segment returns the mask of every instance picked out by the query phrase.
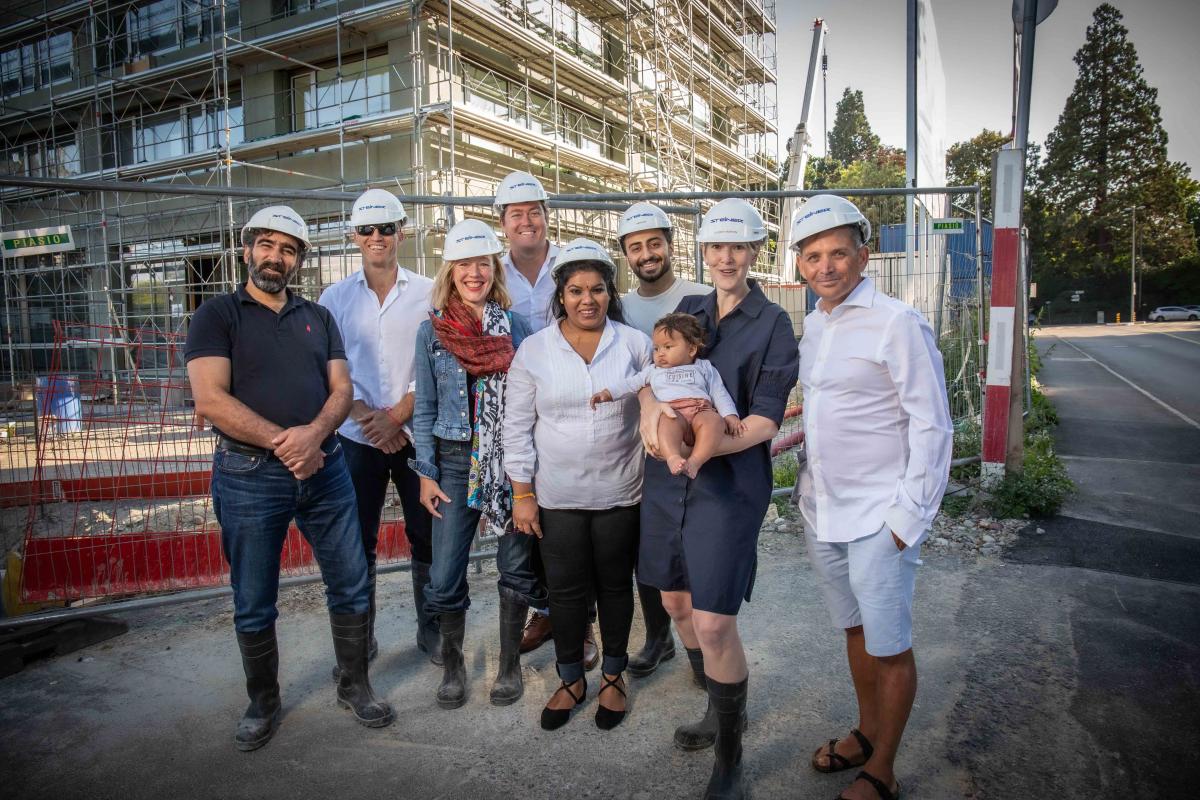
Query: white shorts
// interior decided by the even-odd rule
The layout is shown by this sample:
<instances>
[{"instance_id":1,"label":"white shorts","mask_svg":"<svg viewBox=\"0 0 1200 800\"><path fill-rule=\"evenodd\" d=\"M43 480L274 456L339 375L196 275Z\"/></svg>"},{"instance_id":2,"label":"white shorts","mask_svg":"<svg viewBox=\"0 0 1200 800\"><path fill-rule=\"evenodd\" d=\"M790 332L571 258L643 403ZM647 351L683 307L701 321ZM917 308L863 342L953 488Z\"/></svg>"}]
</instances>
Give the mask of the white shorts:
<instances>
[{"instance_id":1,"label":"white shorts","mask_svg":"<svg viewBox=\"0 0 1200 800\"><path fill-rule=\"evenodd\" d=\"M921 563L919 556L920 545L910 546L901 551L897 548L890 529L885 525L876 533L848 542L821 542L816 539L813 525L805 524L809 559L820 581L822 591L834 626L844 630L862 625L864 631L866 651L872 656L883 657L900 654L912 648L912 608L916 569Z\"/></svg>"}]
</instances>

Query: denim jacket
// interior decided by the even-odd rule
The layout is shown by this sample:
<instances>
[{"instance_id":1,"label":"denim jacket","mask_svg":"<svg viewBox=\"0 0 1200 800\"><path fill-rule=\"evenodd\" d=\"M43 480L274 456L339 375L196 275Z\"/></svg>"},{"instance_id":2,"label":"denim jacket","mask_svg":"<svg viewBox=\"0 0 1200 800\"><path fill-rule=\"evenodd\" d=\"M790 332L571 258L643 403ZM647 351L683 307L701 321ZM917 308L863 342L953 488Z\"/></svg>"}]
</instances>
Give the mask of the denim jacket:
<instances>
[{"instance_id":1,"label":"denim jacket","mask_svg":"<svg viewBox=\"0 0 1200 800\"><path fill-rule=\"evenodd\" d=\"M414 364L416 385L415 402L412 423L414 437L415 457L408 463L419 475L435 480L440 480L440 472L435 462L436 454L435 437L452 441L470 441L472 437L467 380L468 375L456 359L442 344L433 330L431 321L427 319L421 323L417 333ZM530 333L529 325L521 315L508 311L514 350Z\"/></svg>"}]
</instances>

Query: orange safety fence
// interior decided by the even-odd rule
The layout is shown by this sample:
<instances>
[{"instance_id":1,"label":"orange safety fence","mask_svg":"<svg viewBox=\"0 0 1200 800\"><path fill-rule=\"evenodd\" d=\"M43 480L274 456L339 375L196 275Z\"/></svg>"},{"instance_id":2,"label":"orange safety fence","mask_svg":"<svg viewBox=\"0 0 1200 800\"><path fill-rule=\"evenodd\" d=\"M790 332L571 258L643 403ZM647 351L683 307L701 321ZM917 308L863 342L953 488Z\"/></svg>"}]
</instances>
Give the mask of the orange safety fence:
<instances>
[{"instance_id":1,"label":"orange safety fence","mask_svg":"<svg viewBox=\"0 0 1200 800\"><path fill-rule=\"evenodd\" d=\"M211 430L196 427L182 351L182 334L154 330L57 322L50 373L37 381L38 439L32 480L5 482L0 505L27 505L21 592L23 601L76 600L227 585L229 568L222 555L219 527L212 509L209 488L214 437ZM386 501L379 539L380 564L403 561L410 555L394 490ZM293 526L285 542L281 571L288 576L315 574L318 570L307 542Z\"/></svg>"}]
</instances>

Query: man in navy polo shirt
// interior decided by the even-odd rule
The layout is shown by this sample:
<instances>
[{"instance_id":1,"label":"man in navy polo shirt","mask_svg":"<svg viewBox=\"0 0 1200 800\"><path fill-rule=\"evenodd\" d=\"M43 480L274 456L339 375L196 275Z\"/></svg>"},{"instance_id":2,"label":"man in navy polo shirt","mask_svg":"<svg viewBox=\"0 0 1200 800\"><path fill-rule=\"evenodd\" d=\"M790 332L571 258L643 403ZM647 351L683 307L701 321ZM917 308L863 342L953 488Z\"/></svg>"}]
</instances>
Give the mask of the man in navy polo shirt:
<instances>
[{"instance_id":1,"label":"man in navy polo shirt","mask_svg":"<svg viewBox=\"0 0 1200 800\"><path fill-rule=\"evenodd\" d=\"M213 507L222 530L222 547L231 569L235 625L250 701L235 734L235 747L246 752L267 744L279 722L280 705L275 625L281 550L292 518L313 549L324 579L339 672L338 705L351 708L358 722L372 728L392 723L393 710L374 696L367 673L368 617L367 565L360 538L353 487L334 431L347 415L351 402L351 382L341 335L328 311L286 289L289 281L299 270L310 246L307 225L291 207L273 205L254 214L240 232L250 279L233 293L208 300L195 313L188 333L185 356L197 412L212 421L217 438L212 475Z\"/></svg>"}]
</instances>

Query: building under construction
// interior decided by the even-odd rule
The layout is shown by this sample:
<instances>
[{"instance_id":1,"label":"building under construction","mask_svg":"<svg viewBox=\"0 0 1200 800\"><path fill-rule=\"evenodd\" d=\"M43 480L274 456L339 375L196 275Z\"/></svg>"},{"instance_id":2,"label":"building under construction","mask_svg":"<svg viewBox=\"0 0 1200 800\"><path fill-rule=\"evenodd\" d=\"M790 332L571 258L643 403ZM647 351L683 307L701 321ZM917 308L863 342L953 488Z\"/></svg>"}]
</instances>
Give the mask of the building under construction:
<instances>
[{"instance_id":1,"label":"building under construction","mask_svg":"<svg viewBox=\"0 0 1200 800\"><path fill-rule=\"evenodd\" d=\"M6 232L70 225L73 250L4 259L2 374L14 382L49 369L54 321L176 334L205 297L227 290L243 275L236 233L252 207L271 201L269 189L359 191L373 185L405 195L490 197L499 178L515 168L535 172L553 194L772 188L778 177L774 0L40 0L9 8L0 31L3 173L1 227ZM310 296L357 267L345 235L346 202L289 199L311 225L317 247L298 280ZM412 205L402 259L410 268L431 272L452 213L496 219L486 203L478 206ZM141 181L226 189L264 188L263 197L146 194L79 187L19 185L22 178ZM614 211L570 209L551 217L558 239L587 234L613 245ZM689 253L694 218L681 215L678 252ZM779 210L763 208L773 225Z\"/></svg>"}]
</instances>

